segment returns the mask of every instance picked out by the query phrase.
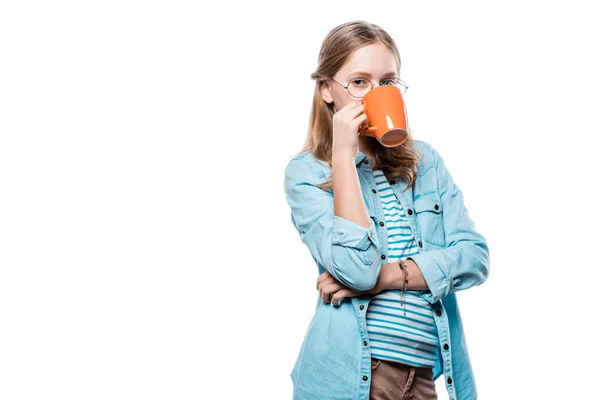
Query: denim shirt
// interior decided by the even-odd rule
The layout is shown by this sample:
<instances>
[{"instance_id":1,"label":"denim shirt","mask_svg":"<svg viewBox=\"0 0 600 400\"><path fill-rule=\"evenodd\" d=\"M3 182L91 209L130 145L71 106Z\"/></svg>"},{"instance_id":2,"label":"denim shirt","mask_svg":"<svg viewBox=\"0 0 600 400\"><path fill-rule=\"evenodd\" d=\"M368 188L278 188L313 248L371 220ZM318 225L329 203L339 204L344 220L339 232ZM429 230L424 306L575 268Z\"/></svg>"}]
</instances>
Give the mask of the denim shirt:
<instances>
[{"instance_id":1,"label":"denim shirt","mask_svg":"<svg viewBox=\"0 0 600 400\"><path fill-rule=\"evenodd\" d=\"M429 143L414 139L414 147L419 153L418 174L413 191L404 179L390 179L390 185L405 210L412 233L419 246L419 254L408 257L418 264L429 289L416 292L432 305L440 343L437 354L437 364L433 370L435 380L443 373L450 400L477 399L477 393L455 292L481 284L487 279L489 271L489 251L485 238L477 232L464 204L462 192L454 182L439 153ZM327 271L342 284L358 291L369 290L376 284L382 265L387 263L380 255L387 254L387 237L384 214L372 173L372 161L360 150L354 158L363 197L371 220L369 227L365 228L347 219L334 215L333 191L322 189L314 185L325 181L332 167L306 151L290 159L285 169L284 190L291 212L291 221L312 255L320 274ZM318 295L315 313L309 324L294 366L290 374L293 384L293 398L297 400L369 400L371 371L370 363L371 353L365 315L372 296L359 296L345 299L337 306L324 302Z\"/></svg>"}]
</instances>

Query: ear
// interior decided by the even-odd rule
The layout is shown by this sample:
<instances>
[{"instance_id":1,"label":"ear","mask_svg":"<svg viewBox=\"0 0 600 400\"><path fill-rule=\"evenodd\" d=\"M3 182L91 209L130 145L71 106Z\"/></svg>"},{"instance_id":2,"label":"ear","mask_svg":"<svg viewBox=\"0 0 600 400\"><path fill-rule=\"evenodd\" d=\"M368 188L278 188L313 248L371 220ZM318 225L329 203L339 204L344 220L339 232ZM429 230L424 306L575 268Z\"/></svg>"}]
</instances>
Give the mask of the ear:
<instances>
[{"instance_id":1,"label":"ear","mask_svg":"<svg viewBox=\"0 0 600 400\"><path fill-rule=\"evenodd\" d=\"M331 89L329 82L322 82L321 85L320 89L322 97L326 103L330 103L329 104L333 102L333 99Z\"/></svg>"}]
</instances>

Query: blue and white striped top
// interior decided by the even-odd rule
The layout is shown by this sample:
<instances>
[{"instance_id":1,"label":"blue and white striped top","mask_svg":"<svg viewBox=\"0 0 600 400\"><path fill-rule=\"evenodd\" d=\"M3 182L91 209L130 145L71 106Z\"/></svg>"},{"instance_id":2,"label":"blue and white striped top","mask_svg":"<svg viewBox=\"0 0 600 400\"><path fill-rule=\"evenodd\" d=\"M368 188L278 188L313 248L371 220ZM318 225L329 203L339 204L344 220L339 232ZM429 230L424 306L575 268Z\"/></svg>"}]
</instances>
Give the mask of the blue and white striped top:
<instances>
[{"instance_id":1,"label":"blue and white striped top","mask_svg":"<svg viewBox=\"0 0 600 400\"><path fill-rule=\"evenodd\" d=\"M406 317L404 313L404 308L400 303L400 291L395 289L384 291L374 296L369 303L366 316L368 334L370 338L372 357L420 367L435 367L437 358L437 349L439 345L437 331L431 306L414 291L405 291ZM387 179L381 170L374 170L373 174L382 205L386 221L388 246L387 262L392 262L409 257L418 253L418 248L410 229L404 210L389 184Z\"/></svg>"}]
</instances>

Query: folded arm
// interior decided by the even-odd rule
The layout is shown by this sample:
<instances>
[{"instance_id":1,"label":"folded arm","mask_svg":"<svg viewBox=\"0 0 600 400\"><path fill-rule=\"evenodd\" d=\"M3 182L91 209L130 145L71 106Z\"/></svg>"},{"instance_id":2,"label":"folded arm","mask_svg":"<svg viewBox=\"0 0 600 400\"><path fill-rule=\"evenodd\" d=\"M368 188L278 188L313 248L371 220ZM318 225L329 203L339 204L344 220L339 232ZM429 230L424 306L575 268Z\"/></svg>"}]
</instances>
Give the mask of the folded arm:
<instances>
[{"instance_id":1,"label":"folded arm","mask_svg":"<svg viewBox=\"0 0 600 400\"><path fill-rule=\"evenodd\" d=\"M285 180L284 185L286 197L291 210L291 219L314 259L328 271L338 281L349 288L356 290L370 290L376 285L381 265L379 252L381 247L374 221L369 218L369 226L365 227L344 217L335 214L333 194L316 186L323 179L303 158L297 158L290 161L285 170ZM351 164L356 175L355 165Z\"/></svg>"},{"instance_id":2,"label":"folded arm","mask_svg":"<svg viewBox=\"0 0 600 400\"><path fill-rule=\"evenodd\" d=\"M489 250L485 238L477 232L465 206L462 192L454 182L450 173L445 166L442 158L436 150L431 148L433 155L438 184L438 189L441 197L443 222L447 247L421 253L407 258L417 264L430 291L424 296L430 303L434 303L452 292L466 289L481 284L487 279L489 272Z\"/></svg>"}]
</instances>

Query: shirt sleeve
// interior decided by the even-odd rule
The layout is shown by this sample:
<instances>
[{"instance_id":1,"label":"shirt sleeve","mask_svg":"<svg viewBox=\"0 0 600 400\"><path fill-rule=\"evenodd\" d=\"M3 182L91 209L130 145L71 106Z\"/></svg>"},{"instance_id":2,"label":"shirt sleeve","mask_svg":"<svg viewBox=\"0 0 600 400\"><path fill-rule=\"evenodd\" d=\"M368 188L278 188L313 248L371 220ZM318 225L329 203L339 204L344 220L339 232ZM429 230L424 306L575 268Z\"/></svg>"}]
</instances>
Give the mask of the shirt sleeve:
<instances>
[{"instance_id":1,"label":"shirt sleeve","mask_svg":"<svg viewBox=\"0 0 600 400\"><path fill-rule=\"evenodd\" d=\"M333 194L316 186L320 180L318 175L308 163L301 158L291 159L285 170L285 178L284 185L286 197L291 210L291 220L316 262L323 266L334 278L347 287L358 291L369 290L375 286L380 272L381 263L379 253L381 246L373 219L367 228L334 214Z\"/></svg>"},{"instance_id":2,"label":"shirt sleeve","mask_svg":"<svg viewBox=\"0 0 600 400\"><path fill-rule=\"evenodd\" d=\"M487 279L489 272L489 249L485 238L477 232L465 206L462 192L455 183L442 158L436 150L431 147L442 205L443 223L447 247L421 253L410 257L419 267L429 288L429 292L423 293L423 297L432 304L446 296L451 292L463 290L481 284Z\"/></svg>"}]
</instances>

